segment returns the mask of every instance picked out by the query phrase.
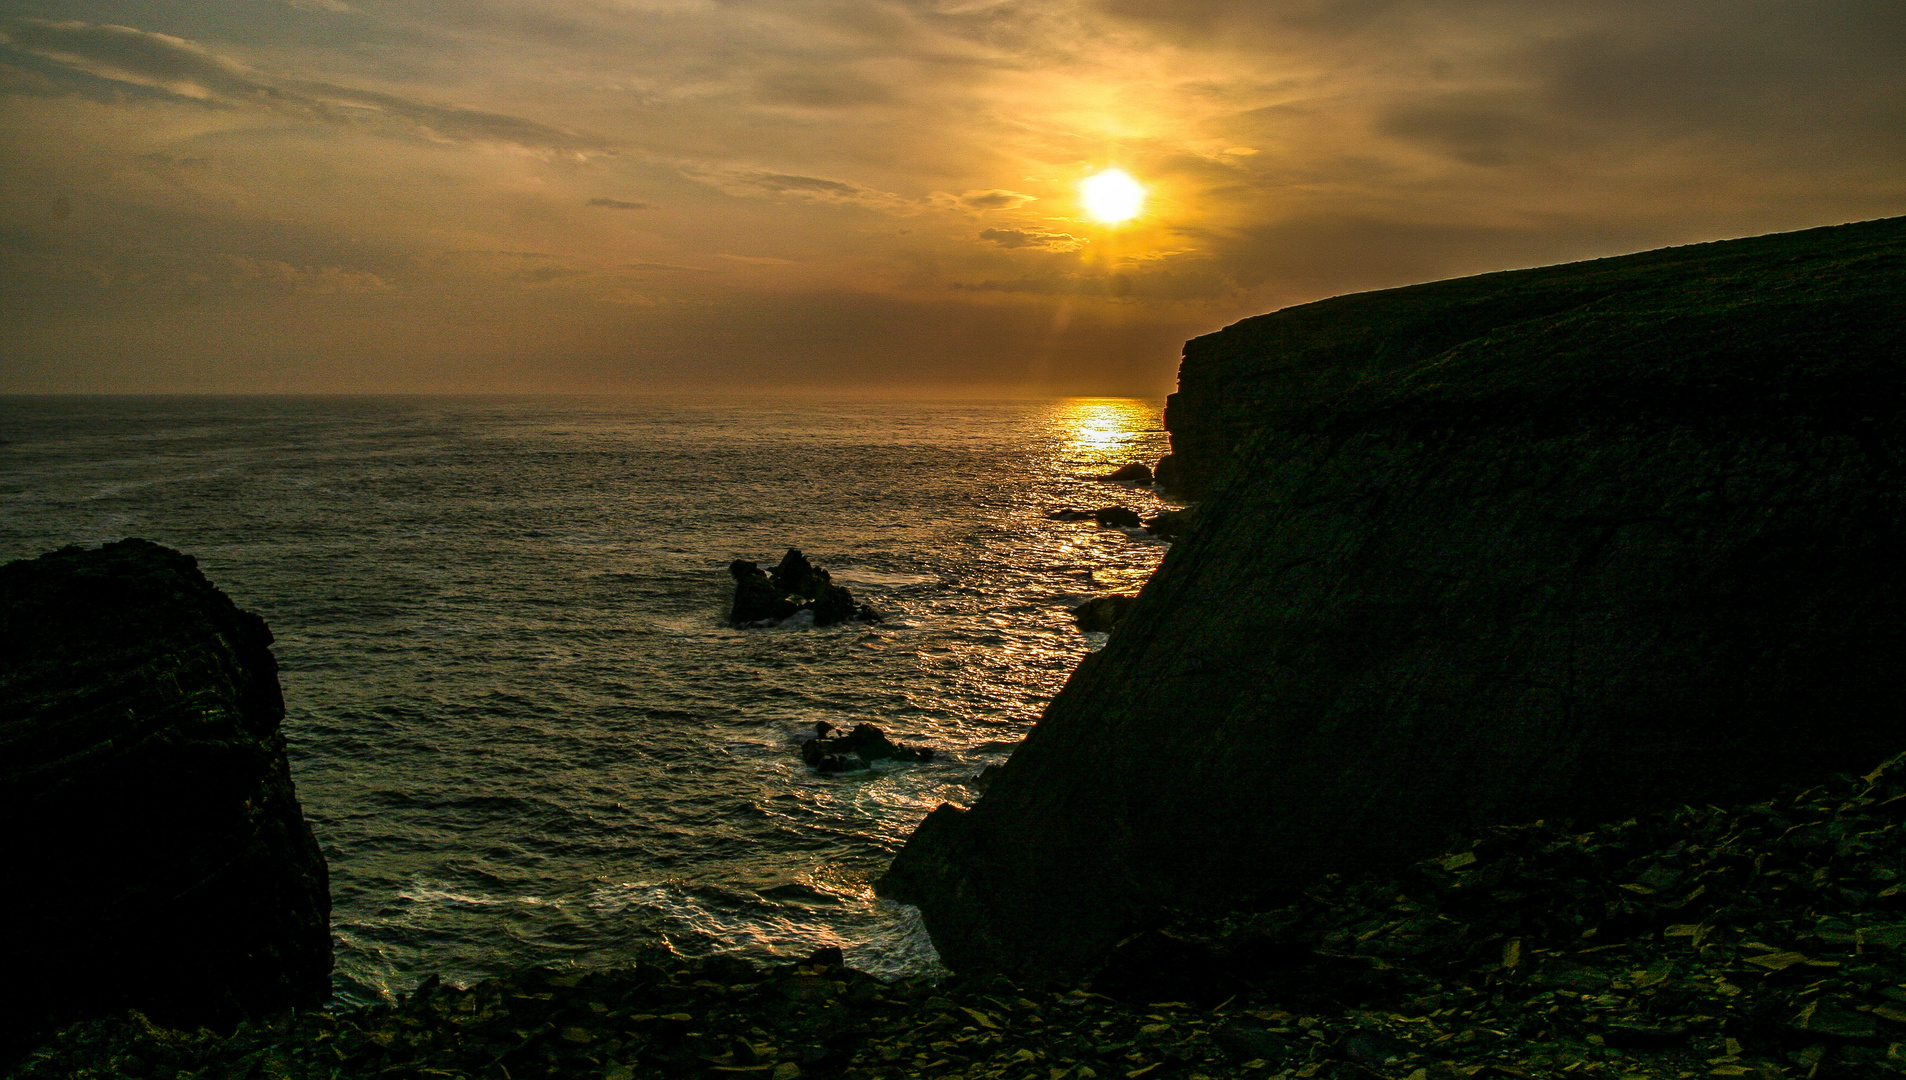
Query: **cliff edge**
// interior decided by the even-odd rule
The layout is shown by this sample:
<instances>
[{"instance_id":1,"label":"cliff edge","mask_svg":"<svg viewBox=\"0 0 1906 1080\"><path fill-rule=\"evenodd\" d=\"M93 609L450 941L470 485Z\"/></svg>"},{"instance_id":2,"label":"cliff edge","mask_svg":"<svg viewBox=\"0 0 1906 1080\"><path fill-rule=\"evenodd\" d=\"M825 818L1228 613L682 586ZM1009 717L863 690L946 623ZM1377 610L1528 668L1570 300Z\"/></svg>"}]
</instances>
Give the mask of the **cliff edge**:
<instances>
[{"instance_id":1,"label":"cliff edge","mask_svg":"<svg viewBox=\"0 0 1906 1080\"><path fill-rule=\"evenodd\" d=\"M284 711L269 631L260 617L239 610L199 572L192 558L143 540L125 540L94 550L71 548L0 566L0 846L7 853L8 887L0 892L0 965L7 973L0 1013L0 1053L9 1058L50 1025L134 1008L171 1027L225 1026L247 1016L326 1000L332 963L327 866L295 797L280 726Z\"/></svg>"},{"instance_id":2,"label":"cliff edge","mask_svg":"<svg viewBox=\"0 0 1906 1080\"><path fill-rule=\"evenodd\" d=\"M1342 297L1258 317L1189 343L1169 419L1175 453L1159 469L1163 483L1209 496L1196 531L1175 545L1103 651L1086 658L987 793L969 810L943 805L922 822L879 888L920 907L941 954L953 968L1075 974L1163 906L1204 913L1294 893L1321 876L1420 859L1462 828L1556 817L1617 818L1651 806L1743 800L1884 757L1906 745L1906 573L1896 552L1906 549L1906 219L1891 219Z\"/></svg>"}]
</instances>

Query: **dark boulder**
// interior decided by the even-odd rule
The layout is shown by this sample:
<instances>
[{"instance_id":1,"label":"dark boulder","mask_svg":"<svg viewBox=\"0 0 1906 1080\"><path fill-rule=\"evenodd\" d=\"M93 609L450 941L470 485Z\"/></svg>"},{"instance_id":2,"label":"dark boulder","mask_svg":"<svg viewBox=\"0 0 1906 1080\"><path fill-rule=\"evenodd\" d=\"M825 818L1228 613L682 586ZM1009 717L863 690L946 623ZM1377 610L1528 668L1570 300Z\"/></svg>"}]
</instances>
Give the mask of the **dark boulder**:
<instances>
[{"instance_id":1,"label":"dark boulder","mask_svg":"<svg viewBox=\"0 0 1906 1080\"><path fill-rule=\"evenodd\" d=\"M8 928L0 952L0 1039L9 1058L50 1025L134 1009L174 1027L223 1026L288 1007L315 1005L329 997L332 956L327 867L295 795L280 726L284 710L270 632L259 617L239 610L200 573L193 558L142 540L125 540L94 550L71 548L0 566L0 847L6 851L8 886L0 891L0 918Z\"/></svg>"},{"instance_id":2,"label":"dark boulder","mask_svg":"<svg viewBox=\"0 0 1906 1080\"><path fill-rule=\"evenodd\" d=\"M1045 517L1050 520L1073 521L1094 520L1094 511L1064 508L1046 514Z\"/></svg>"},{"instance_id":3,"label":"dark boulder","mask_svg":"<svg viewBox=\"0 0 1906 1080\"><path fill-rule=\"evenodd\" d=\"M1093 511L1093 517L1100 526L1120 528L1142 528L1142 521L1135 512L1120 506L1109 506Z\"/></svg>"},{"instance_id":4,"label":"dark boulder","mask_svg":"<svg viewBox=\"0 0 1906 1080\"><path fill-rule=\"evenodd\" d=\"M1136 595L1111 594L1090 599L1073 609L1073 617L1082 632L1109 632L1137 601Z\"/></svg>"},{"instance_id":5,"label":"dark boulder","mask_svg":"<svg viewBox=\"0 0 1906 1080\"><path fill-rule=\"evenodd\" d=\"M876 761L926 761L934 757L931 749L894 743L875 725L864 723L844 732L829 723L823 721L815 724L815 737L802 743L801 752L803 762L825 773L856 771L868 768Z\"/></svg>"},{"instance_id":6,"label":"dark boulder","mask_svg":"<svg viewBox=\"0 0 1906 1080\"><path fill-rule=\"evenodd\" d=\"M1200 913L1419 858L1465 827L1541 819L1622 820L1653 806L1747 801L1789 783L1811 783L1898 751L1906 683L1906 498L1906 218L1347 296L1252 319L1189 345L1169 420L1175 450L1210 480L1196 530L1172 547L1119 632L1081 663L1004 773L968 811L945 805L927 816L878 887L919 907L944 960L957 971L1003 968L1042 975L1082 971L1159 906Z\"/></svg>"},{"instance_id":7,"label":"dark boulder","mask_svg":"<svg viewBox=\"0 0 1906 1080\"><path fill-rule=\"evenodd\" d=\"M1132 463L1121 467L1112 473L1100 478L1107 482L1140 486L1147 486L1153 483L1154 477L1150 467L1142 463Z\"/></svg>"},{"instance_id":8,"label":"dark boulder","mask_svg":"<svg viewBox=\"0 0 1906 1080\"><path fill-rule=\"evenodd\" d=\"M877 623L883 621L881 616L867 605L857 603L848 589L833 584L827 571L815 567L798 549L789 549L779 564L766 573L755 563L744 560L731 561L729 569L737 585L729 622L739 625L784 620L804 610L812 613L815 625L824 626L850 621Z\"/></svg>"}]
</instances>

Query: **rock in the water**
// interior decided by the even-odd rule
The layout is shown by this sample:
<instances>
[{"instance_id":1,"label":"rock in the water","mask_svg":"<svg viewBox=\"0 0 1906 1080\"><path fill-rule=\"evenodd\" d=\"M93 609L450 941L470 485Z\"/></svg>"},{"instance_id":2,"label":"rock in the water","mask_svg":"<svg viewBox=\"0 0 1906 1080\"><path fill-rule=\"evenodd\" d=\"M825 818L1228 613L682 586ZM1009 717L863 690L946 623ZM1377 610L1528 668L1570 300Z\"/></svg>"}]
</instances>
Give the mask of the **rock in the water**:
<instances>
[{"instance_id":1,"label":"rock in the water","mask_svg":"<svg viewBox=\"0 0 1906 1080\"><path fill-rule=\"evenodd\" d=\"M823 720L815 725L816 736L801 745L803 762L825 773L853 771L869 768L873 762L885 760L910 761L926 761L934 757L931 749L894 743L875 725L864 723L844 732Z\"/></svg>"},{"instance_id":2,"label":"rock in the water","mask_svg":"<svg viewBox=\"0 0 1906 1080\"><path fill-rule=\"evenodd\" d=\"M0 891L0 918L8 928L0 952L6 987L0 1007L0 1052L10 1058L48 1024L136 1009L167 1025L220 1027L287 1007L315 1005L329 997L332 954L327 867L295 796L280 726L284 710L270 632L259 617L239 610L198 571L194 559L143 540L125 540L94 550L70 548L0 568L0 848L6 851L8 885Z\"/></svg>"},{"instance_id":3,"label":"rock in the water","mask_svg":"<svg viewBox=\"0 0 1906 1080\"><path fill-rule=\"evenodd\" d=\"M1189 345L1169 418L1175 452L1211 489L1195 531L1172 547L1125 625L1080 665L1003 774L969 811L943 806L927 816L879 887L919 907L944 960L957 970L1005 968L1042 974L1082 970L1159 906L1209 912L1254 895L1295 893L1333 872L1349 873L1421 858L1462 827L1548 818L1623 819L1649 806L1732 802L1880 759L1899 749L1906 684L1906 499L1906 218L1346 296L1249 320Z\"/></svg>"},{"instance_id":4,"label":"rock in the water","mask_svg":"<svg viewBox=\"0 0 1906 1080\"><path fill-rule=\"evenodd\" d=\"M1136 513L1126 508L1118 506L1109 506L1093 511L1093 517L1100 526L1120 528L1138 528L1142 526L1142 521Z\"/></svg>"},{"instance_id":5,"label":"rock in the water","mask_svg":"<svg viewBox=\"0 0 1906 1080\"><path fill-rule=\"evenodd\" d=\"M1077 521L1091 520L1095 517L1093 511L1070 508L1065 508L1046 513L1045 517L1050 520Z\"/></svg>"},{"instance_id":6,"label":"rock in the water","mask_svg":"<svg viewBox=\"0 0 1906 1080\"><path fill-rule=\"evenodd\" d=\"M785 592L775 587L768 574L755 563L744 560L734 560L728 568L736 583L735 595L730 615L730 622L741 624L770 620L777 621L790 617L800 610L800 604L788 598Z\"/></svg>"},{"instance_id":7,"label":"rock in the water","mask_svg":"<svg viewBox=\"0 0 1906 1080\"><path fill-rule=\"evenodd\" d=\"M1152 518L1144 522L1144 528L1155 535L1166 538L1177 538L1190 533L1194 523L1192 509L1164 511Z\"/></svg>"},{"instance_id":8,"label":"rock in the water","mask_svg":"<svg viewBox=\"0 0 1906 1080\"><path fill-rule=\"evenodd\" d=\"M976 775L963 782L964 786L972 790L977 794L983 795L1004 768L1002 764L995 763L986 766Z\"/></svg>"},{"instance_id":9,"label":"rock in the water","mask_svg":"<svg viewBox=\"0 0 1906 1080\"><path fill-rule=\"evenodd\" d=\"M815 567L798 549L789 549L776 567L766 573L754 562L739 559L731 562L729 569L736 582L736 591L729 621L737 625L784 620L804 610L812 612L815 625L824 626L847 621L882 622L882 617L870 607L856 602L848 589L833 584L827 571Z\"/></svg>"},{"instance_id":10,"label":"rock in the water","mask_svg":"<svg viewBox=\"0 0 1906 1080\"><path fill-rule=\"evenodd\" d=\"M1112 594L1093 598L1073 609L1073 616L1080 629L1085 632L1109 632L1136 602L1137 597L1132 595Z\"/></svg>"},{"instance_id":11,"label":"rock in the water","mask_svg":"<svg viewBox=\"0 0 1906 1080\"><path fill-rule=\"evenodd\" d=\"M1101 478L1108 482L1141 486L1151 485L1154 479L1152 468L1142 463L1130 463Z\"/></svg>"}]
</instances>

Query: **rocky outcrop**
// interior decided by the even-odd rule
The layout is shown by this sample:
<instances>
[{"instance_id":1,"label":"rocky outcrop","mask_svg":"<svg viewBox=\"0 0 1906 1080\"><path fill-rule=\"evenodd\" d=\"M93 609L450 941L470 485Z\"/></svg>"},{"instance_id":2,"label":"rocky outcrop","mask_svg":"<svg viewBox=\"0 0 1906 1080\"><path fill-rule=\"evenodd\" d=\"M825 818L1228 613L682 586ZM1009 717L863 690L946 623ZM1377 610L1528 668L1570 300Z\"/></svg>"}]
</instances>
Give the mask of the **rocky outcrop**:
<instances>
[{"instance_id":1,"label":"rocky outcrop","mask_svg":"<svg viewBox=\"0 0 1906 1080\"><path fill-rule=\"evenodd\" d=\"M1289 895L1326 873L1405 863L1467 826L1564 817L1615 818L1652 805L1732 801L1882 758L1906 745L1906 562L1906 239L1905 218L1338 298L1250 320L1189 345L1170 419L1174 449L1160 480L1211 494L1102 652L1087 656L1005 771L970 811L942 806L924 821L879 887L917 905L952 967L1080 971L1158 906L1210 912L1258 895Z\"/></svg>"},{"instance_id":2,"label":"rocky outcrop","mask_svg":"<svg viewBox=\"0 0 1906 1080\"><path fill-rule=\"evenodd\" d=\"M1072 610L1074 621L1083 632L1109 632L1137 601L1135 596L1119 594L1110 594L1089 599Z\"/></svg>"},{"instance_id":3,"label":"rocky outcrop","mask_svg":"<svg viewBox=\"0 0 1906 1080\"><path fill-rule=\"evenodd\" d=\"M877 726L863 723L844 731L825 721L815 723L815 736L802 744L801 753L804 763L825 774L865 770L880 761L928 761L934 757L932 749L895 743Z\"/></svg>"},{"instance_id":4,"label":"rocky outcrop","mask_svg":"<svg viewBox=\"0 0 1906 1080\"><path fill-rule=\"evenodd\" d=\"M1154 480L1153 469L1142 463L1130 463L1101 478L1107 482L1137 486L1150 486Z\"/></svg>"},{"instance_id":5,"label":"rocky outcrop","mask_svg":"<svg viewBox=\"0 0 1906 1080\"><path fill-rule=\"evenodd\" d=\"M332 958L326 865L293 791L280 724L284 711L269 631L260 618L240 610L202 576L192 558L142 540L126 540L94 550L71 548L0 567L0 847L7 853L7 887L0 891L0 920L8 929L0 956L6 975L0 1022L9 1056L48 1024L135 1009L166 1025L227 1027L241 1018L327 999Z\"/></svg>"},{"instance_id":6,"label":"rocky outcrop","mask_svg":"<svg viewBox=\"0 0 1906 1080\"><path fill-rule=\"evenodd\" d=\"M766 573L754 562L734 560L728 568L737 585L729 621L737 625L781 621L804 611L811 612L815 625L824 626L847 621L882 622L881 616L865 605L857 603L846 588L832 584L829 573L812 565L798 549L789 549L776 567Z\"/></svg>"},{"instance_id":7,"label":"rocky outcrop","mask_svg":"<svg viewBox=\"0 0 1906 1080\"><path fill-rule=\"evenodd\" d=\"M1188 508L1180 510L1167 510L1144 522L1144 528L1156 536L1169 539L1185 535L1196 525L1196 510Z\"/></svg>"}]
</instances>

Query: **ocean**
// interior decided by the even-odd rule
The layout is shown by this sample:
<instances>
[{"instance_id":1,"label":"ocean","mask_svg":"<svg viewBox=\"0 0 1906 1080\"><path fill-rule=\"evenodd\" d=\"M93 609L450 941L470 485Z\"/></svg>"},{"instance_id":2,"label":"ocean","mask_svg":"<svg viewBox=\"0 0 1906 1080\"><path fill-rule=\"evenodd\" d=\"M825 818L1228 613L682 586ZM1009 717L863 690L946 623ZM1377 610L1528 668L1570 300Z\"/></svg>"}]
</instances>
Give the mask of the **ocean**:
<instances>
[{"instance_id":1,"label":"ocean","mask_svg":"<svg viewBox=\"0 0 1906 1080\"><path fill-rule=\"evenodd\" d=\"M195 555L210 580L272 627L288 711L285 727L297 790L330 864L340 995L358 1001L407 990L431 972L460 983L528 964L610 966L649 948L785 959L837 944L853 966L884 976L938 973L938 961L913 909L874 897L870 884L933 806L975 798L965 781L1008 755L1098 636L1079 633L1068 609L1093 594L1136 590L1165 553L1160 540L1045 515L1120 503L1146 516L1167 507L1152 493L1094 479L1129 461L1155 462L1167 449L1157 400L1109 399L986 402L520 398L0 397L0 560L138 535ZM772 562L795 546L886 617L877 625L727 627L732 558ZM898 741L934 748L934 760L824 776L801 764L798 747L818 723L875 723Z\"/></svg>"}]
</instances>

